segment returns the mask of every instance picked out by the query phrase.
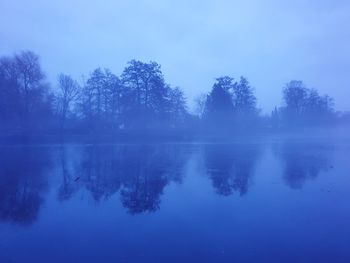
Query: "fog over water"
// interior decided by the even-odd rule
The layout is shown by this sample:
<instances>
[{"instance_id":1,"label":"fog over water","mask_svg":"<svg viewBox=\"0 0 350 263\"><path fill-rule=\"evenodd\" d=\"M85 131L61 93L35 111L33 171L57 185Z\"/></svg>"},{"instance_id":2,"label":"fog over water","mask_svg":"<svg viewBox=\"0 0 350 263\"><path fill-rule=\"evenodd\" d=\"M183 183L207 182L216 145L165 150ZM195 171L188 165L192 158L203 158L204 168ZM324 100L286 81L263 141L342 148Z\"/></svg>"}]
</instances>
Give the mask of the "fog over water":
<instances>
[{"instance_id":1,"label":"fog over water","mask_svg":"<svg viewBox=\"0 0 350 263\"><path fill-rule=\"evenodd\" d=\"M94 263L98 262L155 263L171 262L196 263L350 263L350 177L350 80L348 76L350 65L350 1L340 0L279 1L183 0L74 1L62 0L14 0L0 2L0 263Z\"/></svg>"},{"instance_id":2,"label":"fog over water","mask_svg":"<svg viewBox=\"0 0 350 263\"><path fill-rule=\"evenodd\" d=\"M350 258L348 248L350 229L348 223L350 216L348 206L349 168L347 157L350 153L349 143L309 141L283 141L269 142L222 144L166 144L128 145L83 145L7 147L0 148L0 261L5 262L74 262L77 258L83 262L94 262L104 259L129 262L176 262L181 261L232 262L232 257L241 262L347 262Z\"/></svg>"}]
</instances>

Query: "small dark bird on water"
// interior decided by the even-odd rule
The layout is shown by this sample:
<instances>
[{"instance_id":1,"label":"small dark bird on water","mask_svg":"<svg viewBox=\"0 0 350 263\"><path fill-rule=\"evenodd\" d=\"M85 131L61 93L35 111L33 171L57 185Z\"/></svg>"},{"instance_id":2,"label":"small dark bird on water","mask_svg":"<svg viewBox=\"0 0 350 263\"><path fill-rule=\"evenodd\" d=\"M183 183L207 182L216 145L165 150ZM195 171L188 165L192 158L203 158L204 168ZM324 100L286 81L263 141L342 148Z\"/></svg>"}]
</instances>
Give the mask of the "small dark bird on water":
<instances>
[{"instance_id":1,"label":"small dark bird on water","mask_svg":"<svg viewBox=\"0 0 350 263\"><path fill-rule=\"evenodd\" d=\"M77 182L80 178L78 175L77 179L76 177L74 181Z\"/></svg>"}]
</instances>

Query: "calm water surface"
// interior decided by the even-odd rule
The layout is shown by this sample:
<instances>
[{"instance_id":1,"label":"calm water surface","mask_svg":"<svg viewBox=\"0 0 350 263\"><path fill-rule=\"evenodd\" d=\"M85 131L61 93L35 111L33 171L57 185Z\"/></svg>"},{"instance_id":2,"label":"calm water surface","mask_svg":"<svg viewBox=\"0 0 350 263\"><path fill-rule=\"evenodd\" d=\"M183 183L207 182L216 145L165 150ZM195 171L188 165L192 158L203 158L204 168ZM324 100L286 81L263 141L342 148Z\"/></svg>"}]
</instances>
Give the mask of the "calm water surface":
<instances>
[{"instance_id":1,"label":"calm water surface","mask_svg":"<svg viewBox=\"0 0 350 263\"><path fill-rule=\"evenodd\" d=\"M216 144L91 145L13 146L0 147L0 262L38 263L43 262L255 262L311 262L350 263L350 144L341 142L275 141L271 142Z\"/></svg>"}]
</instances>

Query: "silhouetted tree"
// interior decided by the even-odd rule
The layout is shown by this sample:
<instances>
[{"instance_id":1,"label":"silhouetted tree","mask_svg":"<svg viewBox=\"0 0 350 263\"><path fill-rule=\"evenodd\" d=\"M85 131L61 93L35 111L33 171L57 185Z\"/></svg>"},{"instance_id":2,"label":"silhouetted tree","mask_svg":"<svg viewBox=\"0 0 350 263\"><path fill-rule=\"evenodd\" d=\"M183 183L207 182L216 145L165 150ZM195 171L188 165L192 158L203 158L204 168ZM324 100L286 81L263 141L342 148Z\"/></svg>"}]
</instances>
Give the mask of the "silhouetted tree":
<instances>
[{"instance_id":1,"label":"silhouetted tree","mask_svg":"<svg viewBox=\"0 0 350 263\"><path fill-rule=\"evenodd\" d=\"M148 135L156 136L161 135L185 135L185 131L191 134L208 132L210 136L215 135L231 137L235 134L245 134L249 132L256 131L259 126L263 126L264 118L260 116L254 91L246 78L242 77L237 81L228 76L217 78L209 94L203 95L196 100L196 116L188 113L184 93L179 87L173 88L165 82L160 65L152 61L148 63L135 60L131 60L127 65L119 78L109 70L98 68L93 71L81 87L68 75L60 74L58 80L58 88L54 98L40 65L38 56L28 50L13 56L0 58L0 132L6 135L27 134L32 135L41 132L52 132L56 127L52 124L57 123L62 131L69 123L69 132L116 135L120 138L127 138L126 133L146 139ZM333 99L328 96L321 96L315 89L309 89L300 81L292 81L286 85L283 91L284 106L273 112L270 121L264 122L276 128L302 127L314 125L321 125L333 123L335 119L334 104ZM56 115L52 114L55 106Z\"/></svg>"},{"instance_id":2,"label":"silhouetted tree","mask_svg":"<svg viewBox=\"0 0 350 263\"><path fill-rule=\"evenodd\" d=\"M329 123L333 117L334 111L333 107L334 105L333 99L327 95L321 96L319 95L317 90L311 89L308 93L308 98L306 102L305 111L305 118L307 123L316 124Z\"/></svg>"},{"instance_id":3,"label":"silhouetted tree","mask_svg":"<svg viewBox=\"0 0 350 263\"><path fill-rule=\"evenodd\" d=\"M258 118L258 110L256 106L256 98L253 92L253 88L250 85L247 79L243 77L241 77L239 82L236 82L233 87L233 93L234 115L234 123L236 129L246 131L250 128L250 129L257 128L258 124L257 120Z\"/></svg>"},{"instance_id":4,"label":"silhouetted tree","mask_svg":"<svg viewBox=\"0 0 350 263\"><path fill-rule=\"evenodd\" d=\"M95 130L104 130L106 133L106 128L115 129L119 124L118 122L121 109L121 105L122 87L117 76L116 76L107 69L103 70L97 67L91 74L83 88L80 104L80 107L83 119L88 125L88 127L92 128Z\"/></svg>"},{"instance_id":5,"label":"silhouetted tree","mask_svg":"<svg viewBox=\"0 0 350 263\"><path fill-rule=\"evenodd\" d=\"M250 115L254 115L257 113L256 104L256 98L253 92L253 90L249 83L247 79L243 77L240 77L240 82L236 82L232 88L233 88L233 97L234 109L237 114L240 114L245 115L248 117Z\"/></svg>"},{"instance_id":6,"label":"silhouetted tree","mask_svg":"<svg viewBox=\"0 0 350 263\"><path fill-rule=\"evenodd\" d=\"M228 77L217 78L212 90L208 96L206 102L204 114L204 120L207 124L207 128L214 128L215 130L219 130L226 131L226 129L231 129L232 125L234 109L232 98L230 91L235 85L232 78Z\"/></svg>"},{"instance_id":7,"label":"silhouetted tree","mask_svg":"<svg viewBox=\"0 0 350 263\"><path fill-rule=\"evenodd\" d=\"M168 94L169 87L165 84L163 76L159 65L156 62L144 63L140 61L132 60L124 70L121 76L122 82L125 88L125 93L123 97L124 113L126 115L125 120L126 127L136 128L141 127L149 127L155 122L160 121L163 119L169 105Z\"/></svg>"},{"instance_id":8,"label":"silhouetted tree","mask_svg":"<svg viewBox=\"0 0 350 263\"><path fill-rule=\"evenodd\" d=\"M169 88L170 111L170 118L169 122L172 127L182 127L184 126L187 119L188 115L186 104L186 100L183 91L179 88L177 87L173 89Z\"/></svg>"},{"instance_id":9,"label":"silhouetted tree","mask_svg":"<svg viewBox=\"0 0 350 263\"><path fill-rule=\"evenodd\" d=\"M203 93L199 95L194 99L195 107L194 112L201 120L204 115L206 105L207 95Z\"/></svg>"},{"instance_id":10,"label":"silhouetted tree","mask_svg":"<svg viewBox=\"0 0 350 263\"><path fill-rule=\"evenodd\" d=\"M6 127L10 130L20 130L24 132L39 130L48 126L49 119L52 115L51 102L52 104L52 96L48 89L48 85L45 81L45 76L40 66L38 56L32 52L28 51L24 51L11 57L0 57L0 121L3 127Z\"/></svg>"},{"instance_id":11,"label":"silhouetted tree","mask_svg":"<svg viewBox=\"0 0 350 263\"><path fill-rule=\"evenodd\" d=\"M280 128L281 123L281 119L280 112L276 106L273 111L271 113L270 124L272 129L276 131L277 130Z\"/></svg>"},{"instance_id":12,"label":"silhouetted tree","mask_svg":"<svg viewBox=\"0 0 350 263\"><path fill-rule=\"evenodd\" d=\"M66 120L68 114L71 113L73 104L74 104L78 97L80 93L80 87L78 83L69 76L64 74L60 74L58 77L58 90L56 94L56 110L59 117L60 126L61 130L63 130Z\"/></svg>"},{"instance_id":13,"label":"silhouetted tree","mask_svg":"<svg viewBox=\"0 0 350 263\"><path fill-rule=\"evenodd\" d=\"M297 114L301 114L305 105L305 101L307 97L307 89L304 84L300 81L290 81L286 86L283 91L283 97L287 108L294 111L296 115Z\"/></svg>"},{"instance_id":14,"label":"silhouetted tree","mask_svg":"<svg viewBox=\"0 0 350 263\"><path fill-rule=\"evenodd\" d=\"M297 127L304 126L317 125L327 123L332 120L333 116L333 99L326 95L321 97L316 90L306 88L302 81L290 81L286 86L283 91L283 98L285 103L285 107L282 107L281 110L284 126L292 126Z\"/></svg>"},{"instance_id":15,"label":"silhouetted tree","mask_svg":"<svg viewBox=\"0 0 350 263\"><path fill-rule=\"evenodd\" d=\"M253 127L257 123L258 111L256 107L256 98L253 93L253 90L246 78L242 77L239 82L234 82L233 78L226 76L217 79L210 94L207 97L203 116L204 122L207 123L207 128L222 132L230 133L248 129Z\"/></svg>"}]
</instances>

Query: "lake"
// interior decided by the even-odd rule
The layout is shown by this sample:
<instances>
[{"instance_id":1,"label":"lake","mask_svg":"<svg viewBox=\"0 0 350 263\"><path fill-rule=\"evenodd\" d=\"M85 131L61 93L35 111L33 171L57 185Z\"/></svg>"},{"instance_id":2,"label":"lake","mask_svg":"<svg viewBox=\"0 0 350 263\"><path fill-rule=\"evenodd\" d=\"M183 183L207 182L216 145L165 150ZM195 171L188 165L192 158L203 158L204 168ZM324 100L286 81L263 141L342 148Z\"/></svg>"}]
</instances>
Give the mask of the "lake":
<instances>
[{"instance_id":1,"label":"lake","mask_svg":"<svg viewBox=\"0 0 350 263\"><path fill-rule=\"evenodd\" d=\"M78 144L9 146L0 147L0 262L25 263L52 262L270 262L312 262L349 263L350 259L350 147L349 141L285 140L263 140L243 143L212 143L83 145Z\"/></svg>"}]
</instances>

